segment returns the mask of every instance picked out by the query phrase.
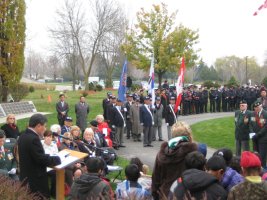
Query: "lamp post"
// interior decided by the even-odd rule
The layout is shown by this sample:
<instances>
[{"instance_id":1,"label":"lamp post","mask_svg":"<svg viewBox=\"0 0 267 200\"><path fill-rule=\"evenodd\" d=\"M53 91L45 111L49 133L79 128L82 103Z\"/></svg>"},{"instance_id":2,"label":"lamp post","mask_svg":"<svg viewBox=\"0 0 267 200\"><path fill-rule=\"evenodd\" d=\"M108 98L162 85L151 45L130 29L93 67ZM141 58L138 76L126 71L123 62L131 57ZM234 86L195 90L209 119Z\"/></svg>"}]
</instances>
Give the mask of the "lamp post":
<instances>
[{"instance_id":1,"label":"lamp post","mask_svg":"<svg viewBox=\"0 0 267 200\"><path fill-rule=\"evenodd\" d=\"M248 84L248 81L247 70L248 72L247 67L247 60L248 56L244 57L246 58L246 84Z\"/></svg>"}]
</instances>

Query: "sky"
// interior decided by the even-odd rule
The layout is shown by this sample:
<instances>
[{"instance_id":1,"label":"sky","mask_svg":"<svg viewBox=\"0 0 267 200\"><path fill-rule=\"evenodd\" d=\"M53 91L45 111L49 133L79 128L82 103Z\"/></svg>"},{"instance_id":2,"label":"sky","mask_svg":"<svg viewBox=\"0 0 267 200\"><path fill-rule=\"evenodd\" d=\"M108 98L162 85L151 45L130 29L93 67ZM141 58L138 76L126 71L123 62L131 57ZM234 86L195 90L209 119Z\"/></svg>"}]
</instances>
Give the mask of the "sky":
<instances>
[{"instance_id":1,"label":"sky","mask_svg":"<svg viewBox=\"0 0 267 200\"><path fill-rule=\"evenodd\" d=\"M176 18L176 25L182 24L193 30L198 30L199 36L199 43L196 47L201 49L199 55L207 65L213 65L216 59L221 57L235 55L242 58L249 57L255 57L258 63L262 66L265 56L267 59L267 30L266 26L267 22L267 9L262 9L256 17L252 15L265 0L162 0L119 0L130 22L134 22L137 11L142 7L147 11L151 10L153 4L159 4L161 1L168 5L168 10L171 12L178 10ZM32 50L45 55L51 54L50 48L53 42L49 36L48 27L53 26L55 14L56 10L60 8L63 0L26 0L26 28L26 54Z\"/></svg>"}]
</instances>

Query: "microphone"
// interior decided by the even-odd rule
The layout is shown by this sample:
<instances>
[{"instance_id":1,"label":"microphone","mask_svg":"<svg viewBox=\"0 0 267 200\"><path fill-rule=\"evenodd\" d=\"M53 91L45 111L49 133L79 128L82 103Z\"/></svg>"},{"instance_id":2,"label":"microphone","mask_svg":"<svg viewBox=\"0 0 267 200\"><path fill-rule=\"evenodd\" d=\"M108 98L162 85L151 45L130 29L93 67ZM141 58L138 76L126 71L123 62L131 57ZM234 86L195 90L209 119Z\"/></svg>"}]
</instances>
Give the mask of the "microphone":
<instances>
[{"instance_id":1,"label":"microphone","mask_svg":"<svg viewBox=\"0 0 267 200\"><path fill-rule=\"evenodd\" d=\"M59 133L53 132L52 133L53 136L63 138L63 139L73 141L71 138L66 137L62 135L57 134Z\"/></svg>"}]
</instances>

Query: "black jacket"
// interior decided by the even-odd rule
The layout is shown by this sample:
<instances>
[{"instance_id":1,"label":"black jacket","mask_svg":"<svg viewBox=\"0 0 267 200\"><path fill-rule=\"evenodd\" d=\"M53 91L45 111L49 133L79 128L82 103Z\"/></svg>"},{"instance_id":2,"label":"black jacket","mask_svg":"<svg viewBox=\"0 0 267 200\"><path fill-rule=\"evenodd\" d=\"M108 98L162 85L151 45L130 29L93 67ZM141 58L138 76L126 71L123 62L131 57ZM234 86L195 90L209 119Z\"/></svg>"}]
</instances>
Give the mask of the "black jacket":
<instances>
[{"instance_id":1,"label":"black jacket","mask_svg":"<svg viewBox=\"0 0 267 200\"><path fill-rule=\"evenodd\" d=\"M14 126L17 128L12 128L11 125L7 124L5 124L0 128L3 130L4 130L6 137L7 138L13 138L17 139L17 138L19 135L19 130L17 126Z\"/></svg>"},{"instance_id":2,"label":"black jacket","mask_svg":"<svg viewBox=\"0 0 267 200\"><path fill-rule=\"evenodd\" d=\"M115 105L112 109L112 110L111 114L112 113L111 117L110 121L111 119L111 125L115 125L117 127L124 127L125 121L125 120L123 116L124 116L124 114L122 110L120 110L121 112L120 114L118 110Z\"/></svg>"},{"instance_id":3,"label":"black jacket","mask_svg":"<svg viewBox=\"0 0 267 200\"><path fill-rule=\"evenodd\" d=\"M178 112L174 113L174 107L172 112L172 110L170 106L171 106L170 104L166 107L165 112L165 119L166 123L170 124L168 125L171 126L175 123L176 123L177 117L178 119L177 113Z\"/></svg>"},{"instance_id":4,"label":"black jacket","mask_svg":"<svg viewBox=\"0 0 267 200\"><path fill-rule=\"evenodd\" d=\"M20 136L18 142L19 159L20 175L20 181L23 181L24 184L28 184L32 192L39 192L46 197L49 197L48 179L47 174L46 167L52 167L56 165L60 164L60 158L56 156L50 156L44 152L44 150L39 137L34 131L30 129L26 129L25 133Z\"/></svg>"},{"instance_id":5,"label":"black jacket","mask_svg":"<svg viewBox=\"0 0 267 200\"><path fill-rule=\"evenodd\" d=\"M177 200L184 199L189 196L193 197L196 199L200 199L215 200L219 199L222 200L227 199L227 193L224 189L219 183L217 179L212 175L200 170L194 169L190 169L183 172L182 177L182 183L179 183L177 187L175 188L174 192L174 196L175 196Z\"/></svg>"}]
</instances>

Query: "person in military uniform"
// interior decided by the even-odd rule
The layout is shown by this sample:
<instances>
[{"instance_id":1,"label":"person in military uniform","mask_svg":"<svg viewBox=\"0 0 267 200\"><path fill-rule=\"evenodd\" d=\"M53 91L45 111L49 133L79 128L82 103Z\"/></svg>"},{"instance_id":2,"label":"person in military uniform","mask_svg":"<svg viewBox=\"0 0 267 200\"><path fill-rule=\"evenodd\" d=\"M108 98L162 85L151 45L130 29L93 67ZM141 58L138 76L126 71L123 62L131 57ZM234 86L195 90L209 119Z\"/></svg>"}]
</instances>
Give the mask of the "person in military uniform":
<instances>
[{"instance_id":1,"label":"person in military uniform","mask_svg":"<svg viewBox=\"0 0 267 200\"><path fill-rule=\"evenodd\" d=\"M126 125L127 139L130 139L132 132L132 123L130 119L130 107L133 103L133 96L132 94L128 94L127 97L127 101L124 105L124 109L126 117Z\"/></svg>"},{"instance_id":2,"label":"person in military uniform","mask_svg":"<svg viewBox=\"0 0 267 200\"><path fill-rule=\"evenodd\" d=\"M262 106L264 110L267 110L267 100L266 93L267 95L266 91L266 88L264 87L262 87L260 91L260 97L256 100L260 102L261 102Z\"/></svg>"},{"instance_id":3,"label":"person in military uniform","mask_svg":"<svg viewBox=\"0 0 267 200\"><path fill-rule=\"evenodd\" d=\"M207 112L208 108L207 110L208 101L209 93L206 86L205 88L204 86L204 88L202 92L203 106L203 110L206 114L208 111Z\"/></svg>"},{"instance_id":4,"label":"person in military uniform","mask_svg":"<svg viewBox=\"0 0 267 200\"><path fill-rule=\"evenodd\" d=\"M247 101L248 107L249 110L253 110L253 103L256 101L257 97L257 93L254 87L250 87L252 88L247 88L246 92L245 90L244 99Z\"/></svg>"},{"instance_id":5,"label":"person in military uniform","mask_svg":"<svg viewBox=\"0 0 267 200\"><path fill-rule=\"evenodd\" d=\"M17 166L15 158L13 154L13 148L15 143L12 143L11 139L7 139L7 141L6 142L6 137L4 131L0 129L0 174L2 174L6 176L8 176L14 180L19 180L18 176L16 174L17 170Z\"/></svg>"},{"instance_id":6,"label":"person in military uniform","mask_svg":"<svg viewBox=\"0 0 267 200\"><path fill-rule=\"evenodd\" d=\"M261 102L257 101L256 101L254 105L254 112L251 113L250 118L250 133L252 134L254 133L255 134L252 138L252 139L254 143L254 150L258 151L260 155L262 163L262 167L265 168L266 168L267 145L267 113L262 107L262 106Z\"/></svg>"},{"instance_id":7,"label":"person in military uniform","mask_svg":"<svg viewBox=\"0 0 267 200\"><path fill-rule=\"evenodd\" d=\"M217 98L217 93L215 88L213 87L211 87L209 92L210 106L210 113L215 112L216 112L215 105L215 101Z\"/></svg>"},{"instance_id":8,"label":"person in military uniform","mask_svg":"<svg viewBox=\"0 0 267 200\"><path fill-rule=\"evenodd\" d=\"M171 128L173 124L177 122L177 111L175 114L175 97L170 97L170 104L166 107L165 114L165 119L167 127L168 136L168 140L172 139L171 138Z\"/></svg>"},{"instance_id":9,"label":"person in military uniform","mask_svg":"<svg viewBox=\"0 0 267 200\"><path fill-rule=\"evenodd\" d=\"M221 112L221 102L222 94L221 89L218 88L216 91L217 97L215 100L216 106L216 112Z\"/></svg>"},{"instance_id":10,"label":"person in military uniform","mask_svg":"<svg viewBox=\"0 0 267 200\"><path fill-rule=\"evenodd\" d=\"M166 94L166 89L161 89L161 103L163 106L163 112L162 117L165 118L165 110L168 104L169 100L168 101L168 96Z\"/></svg>"},{"instance_id":11,"label":"person in military uniform","mask_svg":"<svg viewBox=\"0 0 267 200\"><path fill-rule=\"evenodd\" d=\"M229 90L226 85L225 85L222 91L222 110L223 112L227 112L229 111L228 109L229 95Z\"/></svg>"},{"instance_id":12,"label":"person in military uniform","mask_svg":"<svg viewBox=\"0 0 267 200\"><path fill-rule=\"evenodd\" d=\"M239 104L240 105L240 109L235 112L235 132L236 150L236 156L240 156L241 154L241 149L244 151L249 151L250 147L249 146L249 132L250 134L249 126L250 112L251 111L247 110L247 103L245 100L241 100Z\"/></svg>"},{"instance_id":13,"label":"person in military uniform","mask_svg":"<svg viewBox=\"0 0 267 200\"><path fill-rule=\"evenodd\" d=\"M163 141L162 136L162 117L163 109L164 109L162 104L161 103L161 99L160 97L156 97L154 113L154 133L152 135L152 139L153 141L156 140L156 135L158 132L158 139L159 141Z\"/></svg>"},{"instance_id":14,"label":"person in military uniform","mask_svg":"<svg viewBox=\"0 0 267 200\"><path fill-rule=\"evenodd\" d=\"M200 112L200 100L201 94L198 89L197 86L195 86L192 94L192 98L194 107L194 112L195 114L199 114Z\"/></svg>"},{"instance_id":15,"label":"person in military uniform","mask_svg":"<svg viewBox=\"0 0 267 200\"><path fill-rule=\"evenodd\" d=\"M183 115L186 115L191 114L190 111L191 113L190 108L192 106L190 106L192 98L192 94L190 90L188 89L190 88L185 88L185 89L182 95L183 101Z\"/></svg>"},{"instance_id":16,"label":"person in military uniform","mask_svg":"<svg viewBox=\"0 0 267 200\"><path fill-rule=\"evenodd\" d=\"M236 94L234 87L232 86L229 90L229 111L234 111L235 110L235 106Z\"/></svg>"}]
</instances>

